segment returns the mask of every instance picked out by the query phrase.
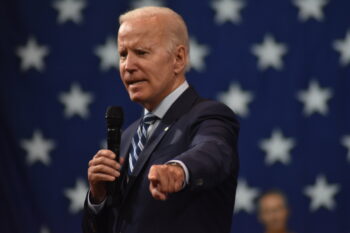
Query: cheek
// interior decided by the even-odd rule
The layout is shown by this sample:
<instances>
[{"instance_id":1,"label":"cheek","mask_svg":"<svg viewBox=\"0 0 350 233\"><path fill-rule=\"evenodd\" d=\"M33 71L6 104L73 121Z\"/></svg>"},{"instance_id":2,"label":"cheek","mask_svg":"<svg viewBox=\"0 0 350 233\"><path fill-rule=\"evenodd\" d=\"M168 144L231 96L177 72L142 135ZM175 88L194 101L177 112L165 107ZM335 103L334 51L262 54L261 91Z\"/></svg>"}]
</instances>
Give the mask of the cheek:
<instances>
[{"instance_id":1,"label":"cheek","mask_svg":"<svg viewBox=\"0 0 350 233\"><path fill-rule=\"evenodd\" d=\"M172 74L167 67L167 69L165 69L163 68L158 70L153 73L153 78L152 76L151 83L152 87L156 89L155 91L159 91L163 89L167 89L172 83L174 80Z\"/></svg>"},{"instance_id":2,"label":"cheek","mask_svg":"<svg viewBox=\"0 0 350 233\"><path fill-rule=\"evenodd\" d=\"M145 70L144 74L148 81L147 84L147 88L151 89L155 89L152 91L158 91L156 90L163 86L164 82L164 77L163 79L164 74L161 69L161 68L157 69L151 69Z\"/></svg>"}]
</instances>

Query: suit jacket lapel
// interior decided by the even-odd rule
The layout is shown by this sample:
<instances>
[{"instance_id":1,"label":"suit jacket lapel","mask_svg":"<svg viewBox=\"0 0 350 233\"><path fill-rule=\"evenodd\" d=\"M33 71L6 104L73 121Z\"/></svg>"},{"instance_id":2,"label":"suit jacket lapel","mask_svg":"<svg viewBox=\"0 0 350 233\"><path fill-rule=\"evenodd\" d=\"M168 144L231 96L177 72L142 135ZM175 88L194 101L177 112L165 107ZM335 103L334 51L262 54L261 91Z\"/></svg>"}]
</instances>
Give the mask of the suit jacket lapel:
<instances>
[{"instance_id":1,"label":"suit jacket lapel","mask_svg":"<svg viewBox=\"0 0 350 233\"><path fill-rule=\"evenodd\" d=\"M127 157L129 150L129 146L130 148L131 141L135 133L142 118L140 118L140 119L136 121L131 125L130 126L127 132L127 135L126 135L122 138L121 145L123 145L121 148L119 157L124 157L125 159L129 158ZM124 133L126 133L125 131Z\"/></svg>"},{"instance_id":2,"label":"suit jacket lapel","mask_svg":"<svg viewBox=\"0 0 350 233\"><path fill-rule=\"evenodd\" d=\"M161 121L158 126L157 128L145 146L144 150L140 153L139 158L136 164L132 173L129 177L129 181L127 185L123 196L126 198L137 177L140 173L146 162L149 158L155 148L159 143L163 137L164 137L171 125L166 124ZM124 172L128 172L127 167L126 169L125 167Z\"/></svg>"},{"instance_id":3,"label":"suit jacket lapel","mask_svg":"<svg viewBox=\"0 0 350 233\"><path fill-rule=\"evenodd\" d=\"M133 171L132 176L137 177L141 170L155 148L168 131L169 127L170 129L171 124L167 124L161 121L158 126L157 128L148 141L145 146L144 150L140 153L139 158L137 162Z\"/></svg>"},{"instance_id":4,"label":"suit jacket lapel","mask_svg":"<svg viewBox=\"0 0 350 233\"><path fill-rule=\"evenodd\" d=\"M144 166L147 161L156 147L160 142L163 137L169 132L171 127L175 122L179 118L185 113L189 111L193 104L200 98L192 87L190 87L181 95L169 109L148 141L144 149L141 153L130 178L123 197L127 197L127 195ZM126 158L128 158L127 153L129 148L123 153L126 154ZM137 124L136 127L132 132L136 132ZM131 137L129 140L129 146L130 148L130 143ZM124 169L124 172L127 172L127 169Z\"/></svg>"}]
</instances>

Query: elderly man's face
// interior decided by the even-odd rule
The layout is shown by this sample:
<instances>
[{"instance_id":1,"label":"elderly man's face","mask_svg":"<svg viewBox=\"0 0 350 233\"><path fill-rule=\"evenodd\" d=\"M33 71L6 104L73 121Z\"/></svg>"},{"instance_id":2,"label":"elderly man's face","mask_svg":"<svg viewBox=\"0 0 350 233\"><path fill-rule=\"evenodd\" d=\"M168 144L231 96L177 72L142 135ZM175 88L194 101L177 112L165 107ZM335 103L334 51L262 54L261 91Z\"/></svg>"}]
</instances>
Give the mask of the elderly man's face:
<instances>
[{"instance_id":1,"label":"elderly man's face","mask_svg":"<svg viewBox=\"0 0 350 233\"><path fill-rule=\"evenodd\" d=\"M270 230L271 231L282 231L287 229L288 210L284 202L283 198L279 195L275 194L271 194L264 197L260 200L260 207L259 218L261 222L265 225L266 229Z\"/></svg>"},{"instance_id":2,"label":"elderly man's face","mask_svg":"<svg viewBox=\"0 0 350 233\"><path fill-rule=\"evenodd\" d=\"M124 22L120 27L118 35L118 50L120 57L120 70L121 78L127 90L132 101L140 103L145 107L153 110L161 101L165 97L174 89L176 88L177 80L174 73L174 69L175 55L169 52L169 40L163 28L162 22L155 18L149 18L142 20L138 19Z\"/></svg>"}]
</instances>

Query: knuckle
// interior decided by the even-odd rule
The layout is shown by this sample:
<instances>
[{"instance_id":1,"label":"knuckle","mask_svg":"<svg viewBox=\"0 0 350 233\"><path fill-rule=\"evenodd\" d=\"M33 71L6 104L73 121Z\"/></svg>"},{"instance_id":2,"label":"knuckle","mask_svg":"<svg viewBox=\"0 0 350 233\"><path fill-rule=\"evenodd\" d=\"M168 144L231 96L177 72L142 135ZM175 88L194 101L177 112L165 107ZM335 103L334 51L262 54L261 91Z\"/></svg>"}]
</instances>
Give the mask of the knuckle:
<instances>
[{"instance_id":1,"label":"knuckle","mask_svg":"<svg viewBox=\"0 0 350 233\"><path fill-rule=\"evenodd\" d=\"M95 164L95 165L99 165L107 163L107 161L105 157L100 157L96 159Z\"/></svg>"},{"instance_id":2,"label":"knuckle","mask_svg":"<svg viewBox=\"0 0 350 233\"><path fill-rule=\"evenodd\" d=\"M151 174L156 173L154 172L158 169L155 167L157 165L152 165L154 166L151 166L149 174Z\"/></svg>"},{"instance_id":3,"label":"knuckle","mask_svg":"<svg viewBox=\"0 0 350 233\"><path fill-rule=\"evenodd\" d=\"M103 156L99 157L100 158L96 159L96 163L104 163L106 161L106 157L101 157Z\"/></svg>"},{"instance_id":4,"label":"knuckle","mask_svg":"<svg viewBox=\"0 0 350 233\"><path fill-rule=\"evenodd\" d=\"M97 170L99 165L95 165L93 166L92 166L89 168L92 173L93 173Z\"/></svg>"},{"instance_id":5,"label":"knuckle","mask_svg":"<svg viewBox=\"0 0 350 233\"><path fill-rule=\"evenodd\" d=\"M98 166L97 164L94 168L94 172L104 172L105 168L104 169L104 165L100 164Z\"/></svg>"},{"instance_id":6,"label":"knuckle","mask_svg":"<svg viewBox=\"0 0 350 233\"><path fill-rule=\"evenodd\" d=\"M103 154L105 151L105 149L102 149L98 150L97 154Z\"/></svg>"},{"instance_id":7,"label":"knuckle","mask_svg":"<svg viewBox=\"0 0 350 233\"><path fill-rule=\"evenodd\" d=\"M100 149L97 154L99 158L100 157L104 157L108 156L108 155L110 151L105 149Z\"/></svg>"}]
</instances>

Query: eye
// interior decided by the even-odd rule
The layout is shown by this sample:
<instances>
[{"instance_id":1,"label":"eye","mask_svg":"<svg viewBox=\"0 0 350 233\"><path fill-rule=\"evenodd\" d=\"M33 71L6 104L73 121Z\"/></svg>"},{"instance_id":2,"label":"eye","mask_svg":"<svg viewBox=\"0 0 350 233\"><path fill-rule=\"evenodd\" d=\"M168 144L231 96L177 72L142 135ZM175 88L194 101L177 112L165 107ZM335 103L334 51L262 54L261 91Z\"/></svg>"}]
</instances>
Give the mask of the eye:
<instances>
[{"instance_id":1,"label":"eye","mask_svg":"<svg viewBox=\"0 0 350 233\"><path fill-rule=\"evenodd\" d=\"M121 59L125 59L127 55L127 51L124 50L120 52L119 55Z\"/></svg>"},{"instance_id":2,"label":"eye","mask_svg":"<svg viewBox=\"0 0 350 233\"><path fill-rule=\"evenodd\" d=\"M147 54L148 52L144 50L138 49L136 49L135 52L137 55L142 56Z\"/></svg>"}]
</instances>

